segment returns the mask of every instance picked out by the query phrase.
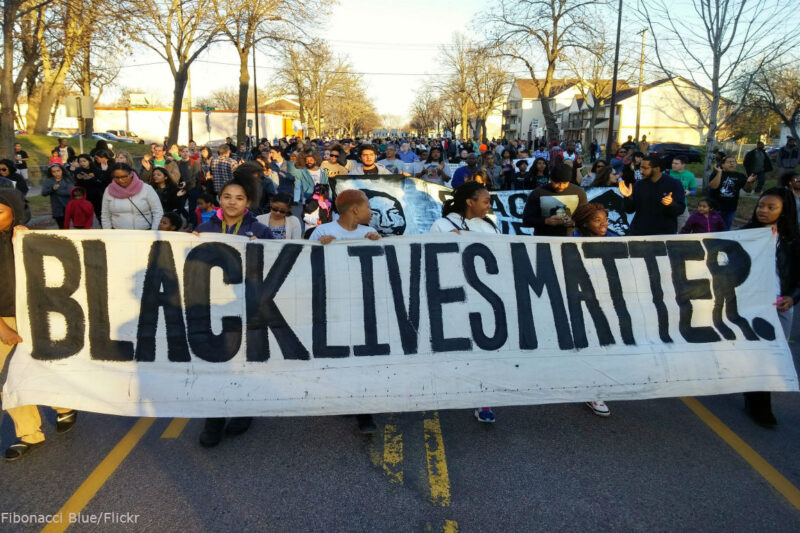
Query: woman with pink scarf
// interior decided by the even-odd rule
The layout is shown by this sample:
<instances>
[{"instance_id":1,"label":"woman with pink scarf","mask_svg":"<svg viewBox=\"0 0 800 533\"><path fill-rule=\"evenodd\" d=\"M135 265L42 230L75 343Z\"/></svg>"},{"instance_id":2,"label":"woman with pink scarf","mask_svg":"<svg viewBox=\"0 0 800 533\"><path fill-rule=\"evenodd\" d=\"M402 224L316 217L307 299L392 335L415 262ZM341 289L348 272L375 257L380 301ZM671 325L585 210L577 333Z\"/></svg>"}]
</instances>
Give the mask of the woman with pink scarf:
<instances>
[{"instance_id":1,"label":"woman with pink scarf","mask_svg":"<svg viewBox=\"0 0 800 533\"><path fill-rule=\"evenodd\" d=\"M124 163L114 163L110 170L112 182L106 189L103 196L101 221L104 229L157 230L163 214L163 209L157 194L151 186L146 184L135 175L130 166Z\"/></svg>"}]
</instances>

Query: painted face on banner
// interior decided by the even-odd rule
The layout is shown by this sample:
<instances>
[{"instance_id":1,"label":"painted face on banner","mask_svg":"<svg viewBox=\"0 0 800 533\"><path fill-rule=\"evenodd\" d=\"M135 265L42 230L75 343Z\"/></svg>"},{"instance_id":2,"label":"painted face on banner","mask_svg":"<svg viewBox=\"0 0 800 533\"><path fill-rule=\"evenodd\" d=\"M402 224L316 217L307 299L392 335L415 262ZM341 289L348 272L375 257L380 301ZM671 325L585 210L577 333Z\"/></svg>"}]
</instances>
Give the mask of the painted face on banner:
<instances>
[{"instance_id":1,"label":"painted face on banner","mask_svg":"<svg viewBox=\"0 0 800 533\"><path fill-rule=\"evenodd\" d=\"M365 190L370 206L372 213L370 225L382 236L400 235L404 234L406 227L405 215L402 207L399 201L393 197L385 193L372 190Z\"/></svg>"}]
</instances>

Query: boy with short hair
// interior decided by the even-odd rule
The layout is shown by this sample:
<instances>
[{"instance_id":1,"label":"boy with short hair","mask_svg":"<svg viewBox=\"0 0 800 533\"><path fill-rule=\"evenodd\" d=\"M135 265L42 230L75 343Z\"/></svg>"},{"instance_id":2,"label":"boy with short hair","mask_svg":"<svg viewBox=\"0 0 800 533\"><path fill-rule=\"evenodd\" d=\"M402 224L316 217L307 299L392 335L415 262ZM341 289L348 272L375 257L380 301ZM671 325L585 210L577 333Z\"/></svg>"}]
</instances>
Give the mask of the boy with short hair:
<instances>
[{"instance_id":1,"label":"boy with short hair","mask_svg":"<svg viewBox=\"0 0 800 533\"><path fill-rule=\"evenodd\" d=\"M214 199L212 195L205 193L197 199L197 207L195 211L196 217L194 227L198 226L210 220L216 212L216 209L214 205Z\"/></svg>"},{"instance_id":2,"label":"boy with short hair","mask_svg":"<svg viewBox=\"0 0 800 533\"><path fill-rule=\"evenodd\" d=\"M380 236L372 227L368 226L372 215L367 197L363 191L353 189L340 192L335 201L336 208L339 213L339 219L334 221L317 226L311 235L309 240L315 240L324 245L336 240L357 239L366 238L372 240L380 240ZM359 430L363 433L375 433L377 429L372 414L358 414L357 419Z\"/></svg>"}]
</instances>

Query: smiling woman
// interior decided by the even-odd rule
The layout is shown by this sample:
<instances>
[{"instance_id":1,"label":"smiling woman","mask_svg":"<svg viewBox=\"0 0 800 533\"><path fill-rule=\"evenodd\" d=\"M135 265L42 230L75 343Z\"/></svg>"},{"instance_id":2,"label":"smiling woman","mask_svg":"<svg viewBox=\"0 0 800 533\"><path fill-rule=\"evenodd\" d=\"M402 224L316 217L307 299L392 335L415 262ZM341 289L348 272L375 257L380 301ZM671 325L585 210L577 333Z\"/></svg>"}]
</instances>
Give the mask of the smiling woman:
<instances>
[{"instance_id":1,"label":"smiling woman","mask_svg":"<svg viewBox=\"0 0 800 533\"><path fill-rule=\"evenodd\" d=\"M158 196L151 186L141 181L132 171L131 167L124 163L115 163L110 167L112 182L106 189L103 196L103 206L101 220L103 228L110 229L121 229L156 230L163 215L163 209Z\"/></svg>"}]
</instances>

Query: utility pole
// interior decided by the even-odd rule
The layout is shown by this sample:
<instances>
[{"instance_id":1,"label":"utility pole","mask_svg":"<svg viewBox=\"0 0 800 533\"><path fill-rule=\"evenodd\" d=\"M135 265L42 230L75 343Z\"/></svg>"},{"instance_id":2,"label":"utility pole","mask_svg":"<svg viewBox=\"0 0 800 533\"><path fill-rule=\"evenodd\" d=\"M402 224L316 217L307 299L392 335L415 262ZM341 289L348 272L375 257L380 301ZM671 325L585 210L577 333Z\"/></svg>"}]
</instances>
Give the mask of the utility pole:
<instances>
[{"instance_id":1,"label":"utility pole","mask_svg":"<svg viewBox=\"0 0 800 533\"><path fill-rule=\"evenodd\" d=\"M258 98L258 94L256 72L256 49L254 44L252 53L253 59L253 74L254 96L255 124L256 137L256 141L255 145L257 146L260 140L259 123Z\"/></svg>"},{"instance_id":2,"label":"utility pole","mask_svg":"<svg viewBox=\"0 0 800 533\"><path fill-rule=\"evenodd\" d=\"M187 69L187 94L188 108L187 112L188 124L188 138L187 143L193 139L193 114L192 101L191 82L191 78L190 69Z\"/></svg>"},{"instance_id":3,"label":"utility pole","mask_svg":"<svg viewBox=\"0 0 800 533\"><path fill-rule=\"evenodd\" d=\"M614 67L613 71L612 88L610 103L608 131L606 150L606 159L610 161L611 157L611 150L614 140L614 122L616 107L616 97L620 40L621 24L623 1L619 0L618 13L618 23L615 50Z\"/></svg>"},{"instance_id":4,"label":"utility pole","mask_svg":"<svg viewBox=\"0 0 800 533\"><path fill-rule=\"evenodd\" d=\"M640 141L640 124L641 104L643 77L645 46L646 35L647 29L645 28L640 32L642 35L642 43L640 59L639 79L637 99L637 111L636 118L635 139L638 144Z\"/></svg>"}]
</instances>

